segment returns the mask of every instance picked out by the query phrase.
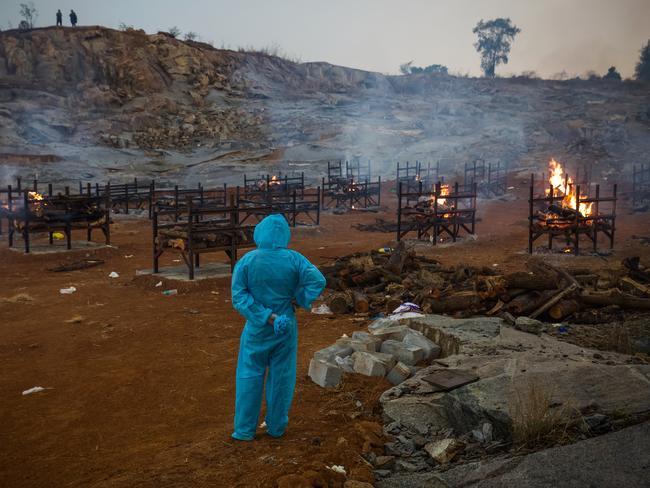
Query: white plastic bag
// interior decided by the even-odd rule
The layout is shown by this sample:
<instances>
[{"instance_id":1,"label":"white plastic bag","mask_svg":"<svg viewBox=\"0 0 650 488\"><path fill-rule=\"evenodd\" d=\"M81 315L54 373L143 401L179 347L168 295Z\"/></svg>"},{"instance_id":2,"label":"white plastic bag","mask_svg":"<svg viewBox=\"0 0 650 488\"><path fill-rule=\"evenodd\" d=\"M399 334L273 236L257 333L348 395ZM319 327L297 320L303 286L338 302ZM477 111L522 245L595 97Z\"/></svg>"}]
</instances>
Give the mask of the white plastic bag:
<instances>
[{"instance_id":1,"label":"white plastic bag","mask_svg":"<svg viewBox=\"0 0 650 488\"><path fill-rule=\"evenodd\" d=\"M71 287L60 289L60 294L73 294L75 291L76 293L76 288L73 286L69 286Z\"/></svg>"},{"instance_id":2,"label":"white plastic bag","mask_svg":"<svg viewBox=\"0 0 650 488\"><path fill-rule=\"evenodd\" d=\"M310 309L313 314L331 315L333 313L332 312L329 307L325 304L321 304L320 306Z\"/></svg>"}]
</instances>

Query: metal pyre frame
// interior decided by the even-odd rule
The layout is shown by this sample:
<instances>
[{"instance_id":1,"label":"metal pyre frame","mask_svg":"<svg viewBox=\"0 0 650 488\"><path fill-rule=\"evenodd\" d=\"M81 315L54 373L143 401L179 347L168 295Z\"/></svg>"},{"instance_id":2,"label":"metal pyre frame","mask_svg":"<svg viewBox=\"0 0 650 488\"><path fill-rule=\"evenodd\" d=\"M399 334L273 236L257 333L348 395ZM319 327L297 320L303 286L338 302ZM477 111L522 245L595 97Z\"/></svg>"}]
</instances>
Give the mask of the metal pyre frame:
<instances>
[{"instance_id":1,"label":"metal pyre frame","mask_svg":"<svg viewBox=\"0 0 650 488\"><path fill-rule=\"evenodd\" d=\"M200 255L204 253L217 252L224 252L229 257L231 270L235 267L239 249L254 247L253 235L255 226L242 223L242 214L252 209L245 210L235 205L235 197L231 194L229 206L217 206L211 205L195 206L190 198L182 208L179 219L173 222L165 222L165 216L176 218L177 209L159 211L154 209L152 221L153 273L159 273L159 260L165 251L179 252L188 268L188 276L190 280L194 280L196 268L200 267Z\"/></svg>"},{"instance_id":2,"label":"metal pyre frame","mask_svg":"<svg viewBox=\"0 0 650 488\"><path fill-rule=\"evenodd\" d=\"M24 189L17 197L14 193L10 185L4 194L7 198L3 203L0 216L4 216L8 223L8 246L13 247L15 234L21 235L23 240L25 253L29 253L31 249L31 238L33 234L47 233L49 237L49 243L53 244L54 232L63 232L66 237L66 245L68 250L72 248L72 230L86 230L88 242L92 240L92 230L99 229L104 233L106 245L110 244L110 192L105 192L104 196L90 195L70 195L67 186L65 194L52 195L52 189L50 184L50 195L45 196Z\"/></svg>"},{"instance_id":3,"label":"metal pyre frame","mask_svg":"<svg viewBox=\"0 0 650 488\"><path fill-rule=\"evenodd\" d=\"M427 163L426 168L421 162L417 161L411 163L407 161L406 163L397 162L396 184L398 188L401 182L404 186L406 192L415 192L419 187L419 182L423 183L424 188L432 187L437 182L444 182L444 177L440 177L440 163L438 160L435 164Z\"/></svg>"},{"instance_id":4,"label":"metal pyre frame","mask_svg":"<svg viewBox=\"0 0 650 488\"><path fill-rule=\"evenodd\" d=\"M343 174L343 167L341 161L328 162L328 171L327 178L322 178L322 208L326 209L333 206L338 209L352 209L378 207L381 205L381 178L379 175L376 181L371 181L370 176L370 163L368 163L367 172L367 178L362 180L356 180L354 176L349 176L356 173L360 174L360 167L350 166L346 165L346 175Z\"/></svg>"},{"instance_id":5,"label":"metal pyre frame","mask_svg":"<svg viewBox=\"0 0 650 488\"><path fill-rule=\"evenodd\" d=\"M280 192L272 187L263 192L256 190L251 192L246 188L236 187L236 205L243 210L243 222L253 217L259 221L266 216L273 214L283 214L290 226L295 227L299 224L306 225L320 225L321 199L321 188L304 188L300 190L286 186L286 192Z\"/></svg>"},{"instance_id":6,"label":"metal pyre frame","mask_svg":"<svg viewBox=\"0 0 650 488\"><path fill-rule=\"evenodd\" d=\"M637 208L647 203L650 203L650 165L640 164L642 165L634 165L633 169L632 188L632 200L633 208Z\"/></svg>"},{"instance_id":7,"label":"metal pyre frame","mask_svg":"<svg viewBox=\"0 0 650 488\"><path fill-rule=\"evenodd\" d=\"M415 232L419 240L427 235L434 246L442 236L447 235L455 242L463 231L470 235L475 234L476 226L476 213L477 191L475 183L470 191L461 191L457 182L449 192L443 192L443 184L439 181L431 191L423 189L423 184L419 185L416 192L408 192L404 183L398 187L397 239L399 241L410 233Z\"/></svg>"},{"instance_id":8,"label":"metal pyre frame","mask_svg":"<svg viewBox=\"0 0 650 488\"><path fill-rule=\"evenodd\" d=\"M150 195L153 182L147 182L145 183L134 178L133 182L120 184L113 184L109 182L106 186L95 183L95 192L96 196L103 196L106 191L110 193L110 198L113 211L128 214L130 210L140 210L144 209L145 205L150 203ZM83 194L83 184L80 180L79 185L79 192Z\"/></svg>"},{"instance_id":9,"label":"metal pyre frame","mask_svg":"<svg viewBox=\"0 0 650 488\"><path fill-rule=\"evenodd\" d=\"M500 161L487 163L482 159L477 159L472 162L465 163L464 174L464 182L460 189L463 191L469 191L472 187L472 185L477 184L477 190L483 196L489 198L504 195L507 191L507 165Z\"/></svg>"},{"instance_id":10,"label":"metal pyre frame","mask_svg":"<svg viewBox=\"0 0 650 488\"><path fill-rule=\"evenodd\" d=\"M150 188L149 205L149 215L151 219L155 208L159 213L162 211L175 211L173 218L177 222L188 201L192 201L195 207L200 207L207 204L225 207L227 200L227 188L226 183L222 186L211 189L205 189L200 182L196 188L180 188L177 184L172 188L155 188L153 181Z\"/></svg>"},{"instance_id":11,"label":"metal pyre frame","mask_svg":"<svg viewBox=\"0 0 650 488\"><path fill-rule=\"evenodd\" d=\"M565 195L561 194L549 184L548 193L541 196L535 196L535 177L532 173L529 193L529 218L528 252L532 255L534 242L542 236L548 236L548 249L553 250L554 239L563 238L566 246L564 252L572 252L577 255L580 251L580 237L585 236L591 241L594 253L598 250L599 237L601 233L609 242L609 248L613 249L616 226L617 185L613 184L611 196L601 196L599 183L595 185L593 197L583 198L580 185L575 185L575 207L562 206ZM587 215L581 215L580 204L591 205L591 213Z\"/></svg>"}]
</instances>

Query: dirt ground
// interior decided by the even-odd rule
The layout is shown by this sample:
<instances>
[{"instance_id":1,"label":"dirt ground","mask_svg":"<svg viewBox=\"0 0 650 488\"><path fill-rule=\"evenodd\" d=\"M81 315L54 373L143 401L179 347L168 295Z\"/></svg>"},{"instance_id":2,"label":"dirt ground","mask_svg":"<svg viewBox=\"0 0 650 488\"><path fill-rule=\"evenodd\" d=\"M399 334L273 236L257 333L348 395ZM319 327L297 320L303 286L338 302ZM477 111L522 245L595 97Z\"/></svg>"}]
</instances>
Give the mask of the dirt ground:
<instances>
[{"instance_id":1,"label":"dirt ground","mask_svg":"<svg viewBox=\"0 0 650 488\"><path fill-rule=\"evenodd\" d=\"M307 367L313 352L333 342L338 336L366 327L368 318L350 316L333 318L301 312L297 387L288 430L282 439L272 439L260 432L257 440L247 444L231 440L236 358L243 319L231 308L228 279L212 280L183 285L167 282L156 288L157 279L136 277L134 271L151 267L150 226L146 219L119 219L113 227L113 248L28 256L8 249L4 237L0 242L1 281L0 286L0 485L15 487L88 486L114 487L151 486L273 486L278 476L309 471L327 477L331 472L324 467L343 464L350 479L372 481L372 469L359 455L373 437L367 433L380 421L377 398L389 384L375 379L347 377L342 388L323 390L307 379ZM482 202L476 240L428 249L427 253L449 264L459 262L521 270L525 261L527 207L524 183L516 181L517 200ZM359 222L371 223L377 216L392 219L395 200L387 184L383 200L390 208L386 214L356 212L344 215L325 214L318 230L297 230L291 246L319 264L333 257L389 244L394 235L354 231L350 225ZM624 202L620 205L615 253L605 256L548 255L550 260L601 268L618 265L624 256L640 255L647 264L650 250L631 236L650 235L650 213L632 215ZM87 257L106 260L100 267L65 273L55 273L46 269ZM47 388L44 392L23 396L21 392L37 385ZM73 295L61 295L58 289L73 285L78 289ZM160 290L178 288L178 296L163 296ZM171 265L178 256L168 255L163 261ZM206 260L225 260L220 255L206 256ZM117 271L119 278L109 279L110 271Z\"/></svg>"}]
</instances>

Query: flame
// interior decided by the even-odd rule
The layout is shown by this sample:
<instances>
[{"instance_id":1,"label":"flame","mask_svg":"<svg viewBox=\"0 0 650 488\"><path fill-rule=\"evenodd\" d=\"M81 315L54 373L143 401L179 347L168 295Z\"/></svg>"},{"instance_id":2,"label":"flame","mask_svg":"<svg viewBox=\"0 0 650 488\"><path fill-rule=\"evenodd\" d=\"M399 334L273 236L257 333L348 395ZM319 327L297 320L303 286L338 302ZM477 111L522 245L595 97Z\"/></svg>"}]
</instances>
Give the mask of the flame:
<instances>
[{"instance_id":1,"label":"flame","mask_svg":"<svg viewBox=\"0 0 650 488\"><path fill-rule=\"evenodd\" d=\"M567 208L576 209L576 192L573 180L570 176L565 176L562 165L554 159L550 159L548 168L549 172L549 183L553 190L553 195L564 196L561 202L562 206ZM578 210L581 215L589 217L592 213L592 209L593 203L580 201ZM545 192L546 196L550 194L551 188L547 188ZM581 196L581 200L589 198L586 196Z\"/></svg>"},{"instance_id":2,"label":"flame","mask_svg":"<svg viewBox=\"0 0 650 488\"><path fill-rule=\"evenodd\" d=\"M30 198L31 199L35 201L41 201L44 199L43 195L40 194L34 191L31 191L27 193Z\"/></svg>"},{"instance_id":3,"label":"flame","mask_svg":"<svg viewBox=\"0 0 650 488\"><path fill-rule=\"evenodd\" d=\"M278 176L274 175L273 175L270 180L269 184L272 185L279 185L280 183Z\"/></svg>"},{"instance_id":4,"label":"flame","mask_svg":"<svg viewBox=\"0 0 650 488\"><path fill-rule=\"evenodd\" d=\"M441 187L440 192L440 196L446 196L450 194L450 188L449 184L442 184ZM446 198L442 198L438 197L437 200L439 206L442 206L446 204L447 200Z\"/></svg>"}]
</instances>

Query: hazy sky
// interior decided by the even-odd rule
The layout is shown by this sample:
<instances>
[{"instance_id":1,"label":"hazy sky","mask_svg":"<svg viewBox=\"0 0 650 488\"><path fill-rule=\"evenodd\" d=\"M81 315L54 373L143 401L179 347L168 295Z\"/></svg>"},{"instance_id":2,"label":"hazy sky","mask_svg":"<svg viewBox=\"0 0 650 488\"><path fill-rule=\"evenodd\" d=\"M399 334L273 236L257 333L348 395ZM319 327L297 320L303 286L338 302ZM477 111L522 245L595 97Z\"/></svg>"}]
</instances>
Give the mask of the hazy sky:
<instances>
[{"instance_id":1,"label":"hazy sky","mask_svg":"<svg viewBox=\"0 0 650 488\"><path fill-rule=\"evenodd\" d=\"M193 30L204 40L228 47L249 46L260 47L276 45L289 55L304 61L321 61L387 73L396 73L401 63L411 60L417 65L444 64L454 73L480 74L479 58L473 47L475 39L472 28L480 18L510 17L522 31L514 42L509 64L497 69L497 73L506 74L532 70L546 78L564 70L570 74L583 74L591 69L603 74L613 64L626 77L631 76L641 47L650 37L650 0L333 0L33 0L40 13L37 26L54 24L56 8L62 8L65 24L70 7L77 11L80 25L99 24L115 28L122 22L153 32L176 25L183 31ZM8 21L17 26L20 0L0 0L0 26L7 29Z\"/></svg>"}]
</instances>

